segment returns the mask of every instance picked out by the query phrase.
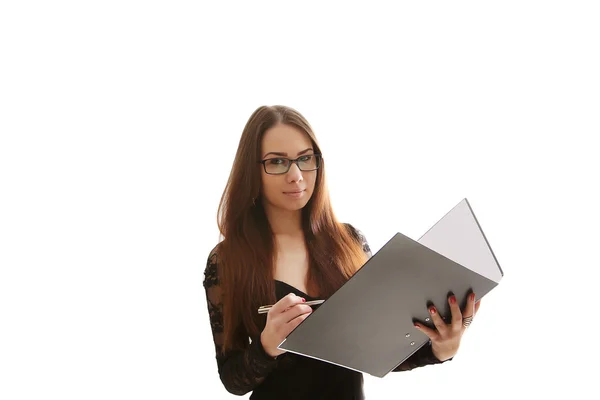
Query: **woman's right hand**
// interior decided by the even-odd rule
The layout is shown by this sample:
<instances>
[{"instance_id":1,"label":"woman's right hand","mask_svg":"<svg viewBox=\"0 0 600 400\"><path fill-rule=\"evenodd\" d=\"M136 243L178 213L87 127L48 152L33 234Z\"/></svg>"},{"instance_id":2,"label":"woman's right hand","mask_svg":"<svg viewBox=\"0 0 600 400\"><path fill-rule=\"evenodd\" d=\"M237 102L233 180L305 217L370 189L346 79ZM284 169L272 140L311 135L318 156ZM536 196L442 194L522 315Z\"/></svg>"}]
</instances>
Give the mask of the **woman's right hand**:
<instances>
[{"instance_id":1,"label":"woman's right hand","mask_svg":"<svg viewBox=\"0 0 600 400\"><path fill-rule=\"evenodd\" d=\"M267 314L267 320L266 325L260 336L261 343L266 353L271 357L275 357L286 352L277 348L289 334L295 328L311 314L313 310L310 306L303 304L305 299L294 294L290 293L274 304Z\"/></svg>"}]
</instances>

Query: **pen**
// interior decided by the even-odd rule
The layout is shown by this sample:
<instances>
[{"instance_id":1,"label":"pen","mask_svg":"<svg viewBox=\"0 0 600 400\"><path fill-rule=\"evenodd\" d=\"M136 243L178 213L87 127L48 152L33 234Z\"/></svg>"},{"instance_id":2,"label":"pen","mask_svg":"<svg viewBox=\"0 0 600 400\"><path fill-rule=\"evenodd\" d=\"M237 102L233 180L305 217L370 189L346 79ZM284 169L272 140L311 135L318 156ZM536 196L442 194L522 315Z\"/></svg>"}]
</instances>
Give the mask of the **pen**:
<instances>
[{"instance_id":1,"label":"pen","mask_svg":"<svg viewBox=\"0 0 600 400\"><path fill-rule=\"evenodd\" d=\"M263 314L268 312L273 306L274 305L267 305L259 307L258 312L259 314ZM309 306L322 304L325 300L315 300L313 301L308 301L301 304L309 305Z\"/></svg>"}]
</instances>

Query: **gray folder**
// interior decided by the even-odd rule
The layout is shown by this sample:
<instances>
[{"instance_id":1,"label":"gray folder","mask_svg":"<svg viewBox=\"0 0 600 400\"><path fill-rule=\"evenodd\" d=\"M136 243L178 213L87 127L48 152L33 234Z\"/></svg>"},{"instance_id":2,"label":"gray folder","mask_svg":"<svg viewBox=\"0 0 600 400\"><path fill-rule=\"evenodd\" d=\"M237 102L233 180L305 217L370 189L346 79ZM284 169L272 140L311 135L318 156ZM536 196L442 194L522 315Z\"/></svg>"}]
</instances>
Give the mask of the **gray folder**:
<instances>
[{"instance_id":1,"label":"gray folder","mask_svg":"<svg viewBox=\"0 0 600 400\"><path fill-rule=\"evenodd\" d=\"M434 304L442 316L451 316L447 298L450 292L455 295L462 310L471 291L475 291L478 301L500 283L503 273L466 197L430 229L417 241L400 233L396 234L378 251L340 288L322 304L279 345L279 349L317 359L377 377L382 378L429 341L428 337L414 327L413 321L418 320L432 326L427 309L428 304Z\"/></svg>"}]
</instances>

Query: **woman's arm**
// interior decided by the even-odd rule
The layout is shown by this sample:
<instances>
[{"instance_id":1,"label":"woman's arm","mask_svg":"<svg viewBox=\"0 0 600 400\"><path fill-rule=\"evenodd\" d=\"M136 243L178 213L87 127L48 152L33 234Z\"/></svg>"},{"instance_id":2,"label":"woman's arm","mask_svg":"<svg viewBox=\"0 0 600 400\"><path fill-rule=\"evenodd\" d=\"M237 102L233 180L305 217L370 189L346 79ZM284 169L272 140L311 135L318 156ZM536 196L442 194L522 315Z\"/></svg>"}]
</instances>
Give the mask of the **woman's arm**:
<instances>
[{"instance_id":1,"label":"woman's arm","mask_svg":"<svg viewBox=\"0 0 600 400\"><path fill-rule=\"evenodd\" d=\"M205 288L208 309L215 348L219 376L227 391L236 395L243 395L251 391L262 382L279 362L265 353L261 343L260 336L254 337L246 349L231 351L226 353L222 353L223 339L223 319L222 292L218 277L218 266L216 250L213 250L208 258L203 284Z\"/></svg>"},{"instance_id":2,"label":"woman's arm","mask_svg":"<svg viewBox=\"0 0 600 400\"><path fill-rule=\"evenodd\" d=\"M392 372L408 371L416 368L434 364L440 364L444 362L452 360L452 358L444 361L437 359L433 353L431 344L432 343L428 342L416 352L411 356L395 368Z\"/></svg>"}]
</instances>

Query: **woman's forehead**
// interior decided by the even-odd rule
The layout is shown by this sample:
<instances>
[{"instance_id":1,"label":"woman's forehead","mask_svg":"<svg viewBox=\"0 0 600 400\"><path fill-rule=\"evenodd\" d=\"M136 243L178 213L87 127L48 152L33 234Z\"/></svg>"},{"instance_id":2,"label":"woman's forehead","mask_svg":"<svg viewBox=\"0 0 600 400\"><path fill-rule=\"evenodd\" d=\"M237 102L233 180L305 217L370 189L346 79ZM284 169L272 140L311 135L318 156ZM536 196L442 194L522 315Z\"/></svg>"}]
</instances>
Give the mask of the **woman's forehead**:
<instances>
[{"instance_id":1,"label":"woman's forehead","mask_svg":"<svg viewBox=\"0 0 600 400\"><path fill-rule=\"evenodd\" d=\"M309 148L312 148L312 142L309 136L301 130L293 126L279 124L267 130L263 136L261 147L263 155L264 155L270 152L284 153L288 156L295 156Z\"/></svg>"}]
</instances>

